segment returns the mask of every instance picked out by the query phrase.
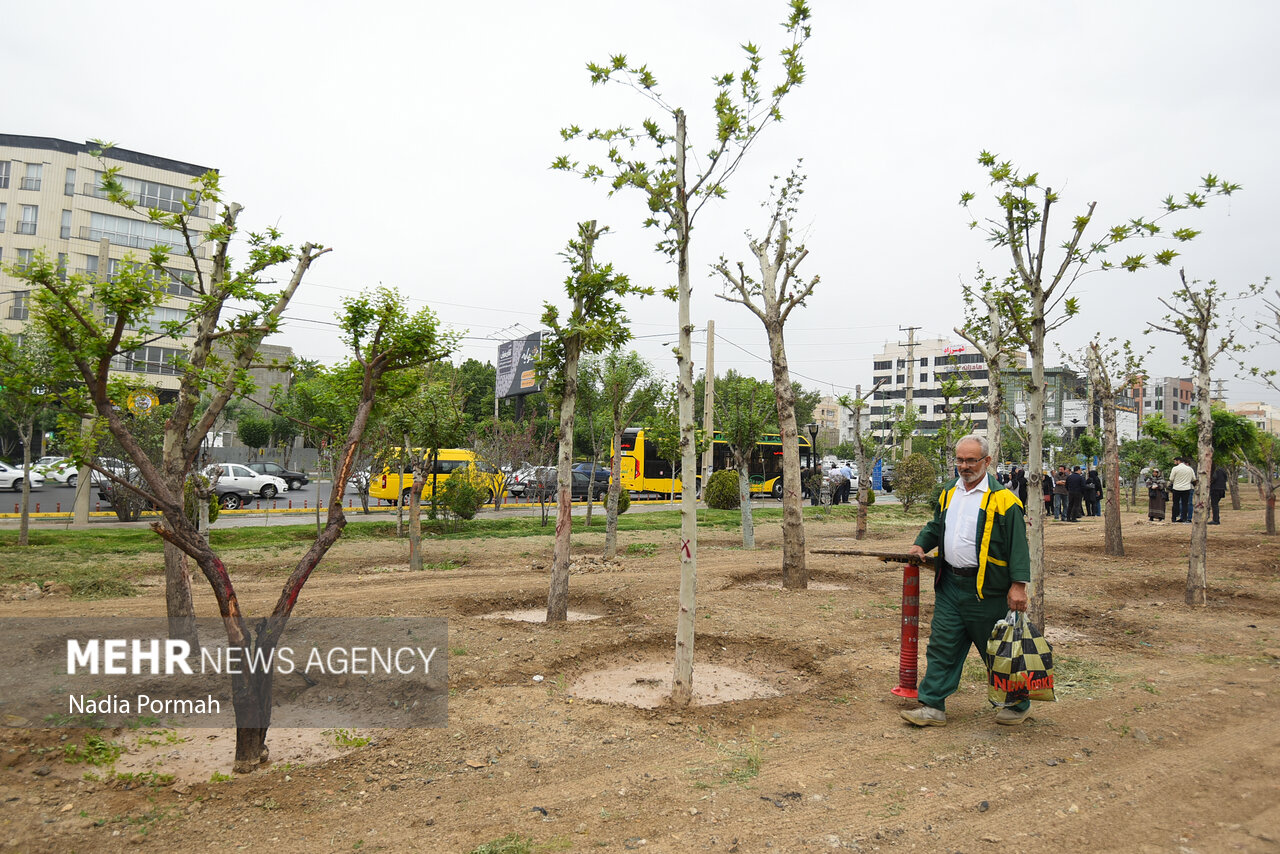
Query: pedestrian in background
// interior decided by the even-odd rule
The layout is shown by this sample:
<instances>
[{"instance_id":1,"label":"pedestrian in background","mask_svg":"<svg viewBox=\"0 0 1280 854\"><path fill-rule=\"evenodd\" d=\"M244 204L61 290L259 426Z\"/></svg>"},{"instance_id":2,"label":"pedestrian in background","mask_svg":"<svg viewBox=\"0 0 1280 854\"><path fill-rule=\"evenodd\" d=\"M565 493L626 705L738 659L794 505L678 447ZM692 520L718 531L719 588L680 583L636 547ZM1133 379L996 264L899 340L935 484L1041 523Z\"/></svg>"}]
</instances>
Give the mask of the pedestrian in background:
<instances>
[{"instance_id":1,"label":"pedestrian in background","mask_svg":"<svg viewBox=\"0 0 1280 854\"><path fill-rule=\"evenodd\" d=\"M1220 502L1226 495L1228 484L1228 474L1224 467L1214 464L1212 470L1210 480L1211 520L1208 524L1220 525Z\"/></svg>"}]
</instances>

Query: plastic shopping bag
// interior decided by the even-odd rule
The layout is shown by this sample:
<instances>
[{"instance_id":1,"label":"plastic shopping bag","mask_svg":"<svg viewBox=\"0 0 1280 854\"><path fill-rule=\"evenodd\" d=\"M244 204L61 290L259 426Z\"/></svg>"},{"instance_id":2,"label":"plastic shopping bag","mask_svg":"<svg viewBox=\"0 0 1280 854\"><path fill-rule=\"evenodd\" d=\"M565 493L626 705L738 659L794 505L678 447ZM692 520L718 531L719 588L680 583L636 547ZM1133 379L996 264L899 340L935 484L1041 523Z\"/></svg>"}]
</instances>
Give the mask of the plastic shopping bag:
<instances>
[{"instance_id":1,"label":"plastic shopping bag","mask_svg":"<svg viewBox=\"0 0 1280 854\"><path fill-rule=\"evenodd\" d=\"M1052 648L1028 621L1025 612L1011 612L997 623L987 644L988 672L988 700L995 707L1011 707L1026 700L1055 701Z\"/></svg>"}]
</instances>

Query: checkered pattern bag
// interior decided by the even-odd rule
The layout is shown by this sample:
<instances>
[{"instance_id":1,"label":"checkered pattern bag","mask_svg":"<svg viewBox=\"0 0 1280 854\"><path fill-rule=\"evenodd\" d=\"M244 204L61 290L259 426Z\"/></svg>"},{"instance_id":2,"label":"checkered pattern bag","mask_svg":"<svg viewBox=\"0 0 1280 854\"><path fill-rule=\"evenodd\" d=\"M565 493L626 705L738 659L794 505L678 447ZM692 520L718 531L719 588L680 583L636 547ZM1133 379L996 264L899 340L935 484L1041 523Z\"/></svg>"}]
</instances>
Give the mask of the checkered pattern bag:
<instances>
[{"instance_id":1,"label":"checkered pattern bag","mask_svg":"<svg viewBox=\"0 0 1280 854\"><path fill-rule=\"evenodd\" d=\"M997 623L987 644L988 676L988 700L995 707L1011 707L1026 700L1055 701L1052 648L1028 621L1025 612L1011 612Z\"/></svg>"}]
</instances>

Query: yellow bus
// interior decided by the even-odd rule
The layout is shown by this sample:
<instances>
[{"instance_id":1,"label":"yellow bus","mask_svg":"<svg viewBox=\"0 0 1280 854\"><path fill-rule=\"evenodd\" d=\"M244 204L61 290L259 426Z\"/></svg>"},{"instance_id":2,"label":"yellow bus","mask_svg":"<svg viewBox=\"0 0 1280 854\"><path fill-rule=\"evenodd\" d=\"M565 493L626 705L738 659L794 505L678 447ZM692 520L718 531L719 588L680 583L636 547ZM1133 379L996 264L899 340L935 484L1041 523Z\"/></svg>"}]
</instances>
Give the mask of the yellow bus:
<instances>
[{"instance_id":1,"label":"yellow bus","mask_svg":"<svg viewBox=\"0 0 1280 854\"><path fill-rule=\"evenodd\" d=\"M420 497L422 502L430 502L433 479L439 489L450 476L469 476L484 493L486 503L492 502L494 495L502 495L505 491L505 478L501 471L468 449L447 449L440 449L435 462L434 476L428 470ZM412 466L406 462L400 448L396 447L387 452L382 470L371 472L369 495L392 504L402 501L406 503L413 487L414 476ZM411 452L427 457L432 450L415 448Z\"/></svg>"},{"instance_id":2,"label":"yellow bus","mask_svg":"<svg viewBox=\"0 0 1280 854\"><path fill-rule=\"evenodd\" d=\"M622 487L633 493L653 493L663 496L679 495L682 491L682 481L679 474L672 483L672 461L659 458L656 444L646 438L644 428L629 428L623 432L621 442L621 467L620 479ZM748 464L751 495L769 495L780 500L782 496L782 442L779 434L764 434L756 445ZM712 445L712 466L715 471L733 468L732 454L721 434L716 432ZM810 441L801 435L798 440L802 468L812 465ZM700 470L703 458L699 455L698 463Z\"/></svg>"}]
</instances>

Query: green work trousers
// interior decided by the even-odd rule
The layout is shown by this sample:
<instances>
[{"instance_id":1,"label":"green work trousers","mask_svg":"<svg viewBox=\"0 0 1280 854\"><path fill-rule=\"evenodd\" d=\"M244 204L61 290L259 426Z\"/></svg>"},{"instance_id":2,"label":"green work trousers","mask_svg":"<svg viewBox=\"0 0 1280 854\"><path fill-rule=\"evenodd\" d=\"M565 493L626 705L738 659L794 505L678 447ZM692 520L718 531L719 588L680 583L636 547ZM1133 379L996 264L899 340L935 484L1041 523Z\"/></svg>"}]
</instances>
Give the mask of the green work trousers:
<instances>
[{"instance_id":1,"label":"green work trousers","mask_svg":"<svg viewBox=\"0 0 1280 854\"><path fill-rule=\"evenodd\" d=\"M940 585L935 588L935 602L926 654L927 668L918 690L918 700L925 705L945 711L945 700L958 689L971 643L975 646L986 664L986 646L996 622L1006 615L1009 609L1005 596L978 598L976 592L976 579L956 576L943 570L944 576ZM1031 706L1028 700L1013 707L1022 712Z\"/></svg>"}]
</instances>

